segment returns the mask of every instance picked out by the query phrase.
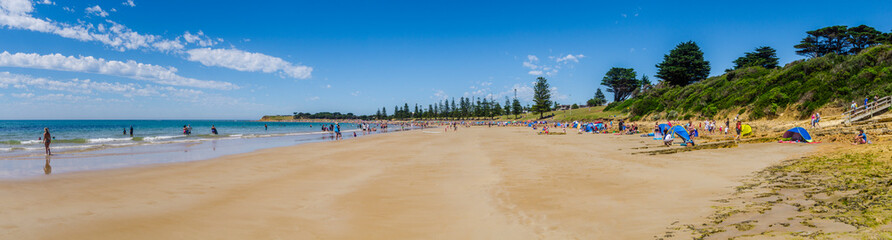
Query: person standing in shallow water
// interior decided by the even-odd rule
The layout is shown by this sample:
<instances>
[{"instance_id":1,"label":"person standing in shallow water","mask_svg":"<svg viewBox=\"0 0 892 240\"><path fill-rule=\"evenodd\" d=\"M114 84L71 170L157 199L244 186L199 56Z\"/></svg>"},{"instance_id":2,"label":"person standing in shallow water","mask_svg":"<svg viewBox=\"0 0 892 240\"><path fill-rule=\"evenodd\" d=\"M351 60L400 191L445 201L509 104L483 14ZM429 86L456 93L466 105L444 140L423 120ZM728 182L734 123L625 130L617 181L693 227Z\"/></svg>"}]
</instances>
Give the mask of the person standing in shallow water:
<instances>
[{"instance_id":1,"label":"person standing in shallow water","mask_svg":"<svg viewBox=\"0 0 892 240\"><path fill-rule=\"evenodd\" d=\"M131 131L129 131L131 138L133 135L133 127L134 126L130 125L130 129L129 130Z\"/></svg>"},{"instance_id":2,"label":"person standing in shallow water","mask_svg":"<svg viewBox=\"0 0 892 240\"><path fill-rule=\"evenodd\" d=\"M51 135L47 128L44 128L45 131L43 135L43 140L45 147L45 151L46 155L51 155L50 145L51 141Z\"/></svg>"}]
</instances>

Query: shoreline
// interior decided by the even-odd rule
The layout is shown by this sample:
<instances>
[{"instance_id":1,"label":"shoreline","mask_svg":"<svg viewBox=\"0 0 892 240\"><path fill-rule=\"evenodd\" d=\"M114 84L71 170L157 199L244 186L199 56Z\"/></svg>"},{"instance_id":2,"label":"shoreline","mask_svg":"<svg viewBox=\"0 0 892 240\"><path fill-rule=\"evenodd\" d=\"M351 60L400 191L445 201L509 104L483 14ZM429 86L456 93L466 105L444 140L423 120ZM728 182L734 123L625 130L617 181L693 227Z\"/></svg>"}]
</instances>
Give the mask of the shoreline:
<instances>
[{"instance_id":1,"label":"shoreline","mask_svg":"<svg viewBox=\"0 0 892 240\"><path fill-rule=\"evenodd\" d=\"M284 147L317 142L335 141L329 132L299 132L295 133L273 134L269 136L201 139L194 139L172 142L146 143L119 146L113 145L84 149L54 150L53 156L47 156L43 154L24 154L4 156L0 156L0 180L37 178L43 175L55 175L72 172L101 170L159 164L207 160L271 148ZM365 134L358 134L357 137L363 137L398 132L402 131L398 130ZM356 129L344 131L343 140L355 138L349 133L361 131Z\"/></svg>"},{"instance_id":2,"label":"shoreline","mask_svg":"<svg viewBox=\"0 0 892 240\"><path fill-rule=\"evenodd\" d=\"M0 196L8 207L0 224L8 238L24 239L65 237L71 239L120 238L154 239L163 238L323 238L328 239L383 238L482 238L505 237L515 239L550 238L650 238L664 231L667 225L675 221L689 222L705 218L711 211L712 200L731 193L747 175L792 157L786 150L814 151L815 146L762 143L727 149L711 149L651 156L629 154L642 145L658 145L636 136L590 135L539 136L529 129L471 127L439 134L429 134L424 131L407 131L335 142L313 143L266 149L207 160L71 173L30 180L0 180ZM744 159L735 157L756 149L761 155Z\"/></svg>"}]
</instances>

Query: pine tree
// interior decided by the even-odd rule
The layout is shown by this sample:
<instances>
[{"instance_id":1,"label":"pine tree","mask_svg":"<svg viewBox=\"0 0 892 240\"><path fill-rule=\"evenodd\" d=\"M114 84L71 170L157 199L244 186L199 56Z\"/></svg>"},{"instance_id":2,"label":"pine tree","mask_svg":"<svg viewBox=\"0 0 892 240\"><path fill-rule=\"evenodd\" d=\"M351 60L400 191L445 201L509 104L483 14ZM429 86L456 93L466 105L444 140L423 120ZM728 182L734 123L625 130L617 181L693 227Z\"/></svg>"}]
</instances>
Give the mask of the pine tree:
<instances>
[{"instance_id":1,"label":"pine tree","mask_svg":"<svg viewBox=\"0 0 892 240\"><path fill-rule=\"evenodd\" d=\"M516 97L513 99L512 106L512 112L515 116L516 119L523 111L523 107L518 99Z\"/></svg>"},{"instance_id":2,"label":"pine tree","mask_svg":"<svg viewBox=\"0 0 892 240\"><path fill-rule=\"evenodd\" d=\"M695 42L689 41L677 45L670 53L664 56L664 61L655 66L659 69L655 76L665 81L670 84L678 86L685 86L691 83L707 78L710 71L710 67L709 62L704 60L703 53Z\"/></svg>"},{"instance_id":3,"label":"pine tree","mask_svg":"<svg viewBox=\"0 0 892 240\"><path fill-rule=\"evenodd\" d=\"M538 77L534 87L534 100L535 105L533 105L532 110L535 113L540 113L540 119L542 118L544 113L550 111L551 103L550 99L551 95L549 85L544 77Z\"/></svg>"}]
</instances>

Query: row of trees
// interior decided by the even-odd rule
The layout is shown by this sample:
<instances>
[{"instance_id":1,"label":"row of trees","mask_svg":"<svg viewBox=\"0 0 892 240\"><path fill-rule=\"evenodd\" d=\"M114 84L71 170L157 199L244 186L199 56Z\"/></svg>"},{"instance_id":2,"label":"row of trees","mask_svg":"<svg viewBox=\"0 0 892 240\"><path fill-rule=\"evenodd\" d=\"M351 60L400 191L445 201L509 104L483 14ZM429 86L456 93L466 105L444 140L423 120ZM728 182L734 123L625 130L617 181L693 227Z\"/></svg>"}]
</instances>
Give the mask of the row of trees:
<instances>
[{"instance_id":1,"label":"row of trees","mask_svg":"<svg viewBox=\"0 0 892 240\"><path fill-rule=\"evenodd\" d=\"M512 102L506 96L504 106L493 99L479 98L469 98L461 97L457 103L454 98L450 100L441 100L436 103L430 104L426 108L422 105L414 104L414 112L406 102L402 107L394 106L395 111L392 115L388 115L386 107L382 108L373 116L377 119L396 119L400 120L411 119L458 119L481 118L490 118L495 116L508 115L518 115L526 111L529 111L529 107L524 108L516 98Z\"/></svg>"},{"instance_id":2,"label":"row of trees","mask_svg":"<svg viewBox=\"0 0 892 240\"><path fill-rule=\"evenodd\" d=\"M848 28L847 26L839 25L837 26L830 26L807 32L807 36L798 44L794 46L797 50L797 54L809 57L820 57L832 53L843 55L857 54L863 49L883 43L890 43L892 40L892 33L883 33L871 27L864 25Z\"/></svg>"},{"instance_id":3,"label":"row of trees","mask_svg":"<svg viewBox=\"0 0 892 240\"><path fill-rule=\"evenodd\" d=\"M351 113L343 114L339 112L320 112L312 114L311 113L295 112L294 111L293 116L294 119L358 119L363 116L358 116Z\"/></svg>"},{"instance_id":4,"label":"row of trees","mask_svg":"<svg viewBox=\"0 0 892 240\"><path fill-rule=\"evenodd\" d=\"M414 112L406 102L402 107L395 106L393 115L388 115L386 107L380 108L373 117L376 119L395 119L399 120L412 119L459 119L482 118L491 118L504 115L508 116L512 115L517 116L525 112L531 112L540 114L540 119L544 113L557 107L557 103L551 101L551 90L547 81L544 77L538 77L534 87L533 105L524 107L516 97L512 100L506 97L503 105L491 98L469 98L461 97L457 103L454 98L450 100L441 100L436 103L430 104L426 108L422 105L414 104Z\"/></svg>"}]
</instances>

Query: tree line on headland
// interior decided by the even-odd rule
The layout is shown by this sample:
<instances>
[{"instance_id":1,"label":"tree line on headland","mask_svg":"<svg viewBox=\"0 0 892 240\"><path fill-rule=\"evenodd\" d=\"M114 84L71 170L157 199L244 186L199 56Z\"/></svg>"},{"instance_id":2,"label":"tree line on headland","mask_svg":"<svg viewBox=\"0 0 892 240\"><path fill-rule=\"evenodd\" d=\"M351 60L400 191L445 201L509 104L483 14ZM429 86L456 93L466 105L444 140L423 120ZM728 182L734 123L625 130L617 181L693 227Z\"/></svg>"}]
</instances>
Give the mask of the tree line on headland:
<instances>
[{"instance_id":1,"label":"tree line on headland","mask_svg":"<svg viewBox=\"0 0 892 240\"><path fill-rule=\"evenodd\" d=\"M806 32L807 36L794 46L796 53L807 58L779 67L775 48L760 46L733 61L733 66L720 76L710 77L710 62L705 60L699 46L693 41L680 43L663 57L663 61L657 64L656 83L652 82L646 74L639 78L634 68L612 67L599 82L608 92L613 93L613 100L605 110L617 109L629 112L634 121L648 115L655 119L674 119L698 117L713 117L721 111L739 108L738 113L749 112L751 118L756 118L777 116L785 107L795 104L803 117L834 100L847 101L864 95L892 93L892 73L888 70L892 62L892 33L884 33L865 25L855 27L832 26ZM532 104L523 105L517 98L505 97L503 103L492 98L478 97L440 100L434 103L394 106L389 114L387 107L382 107L373 115L361 115L330 113L295 113L294 118L359 119L486 119L498 116L516 116L529 112L540 116L559 107L558 103L552 101L547 79L538 76L535 83ZM585 102L585 106L600 106L608 103L604 94L599 87L592 98Z\"/></svg>"}]
</instances>

